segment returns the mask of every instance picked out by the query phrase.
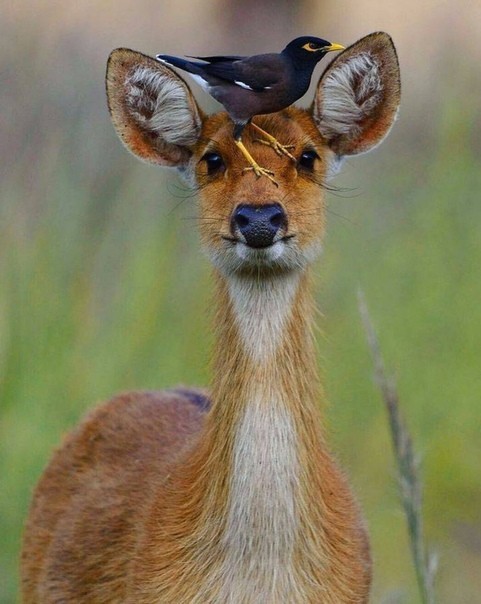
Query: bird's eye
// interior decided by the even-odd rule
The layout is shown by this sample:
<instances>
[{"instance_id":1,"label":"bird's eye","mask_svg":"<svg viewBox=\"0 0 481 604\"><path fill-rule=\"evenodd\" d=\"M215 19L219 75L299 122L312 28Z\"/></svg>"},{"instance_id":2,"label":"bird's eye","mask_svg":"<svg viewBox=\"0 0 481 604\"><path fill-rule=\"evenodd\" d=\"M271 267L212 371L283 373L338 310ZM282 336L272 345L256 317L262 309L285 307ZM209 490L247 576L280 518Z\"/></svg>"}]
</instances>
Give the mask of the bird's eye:
<instances>
[{"instance_id":1,"label":"bird's eye","mask_svg":"<svg viewBox=\"0 0 481 604\"><path fill-rule=\"evenodd\" d=\"M302 47L303 49L307 51L312 52L316 51L321 50L321 46L318 43L314 42L306 42Z\"/></svg>"},{"instance_id":2,"label":"bird's eye","mask_svg":"<svg viewBox=\"0 0 481 604\"><path fill-rule=\"evenodd\" d=\"M225 166L224 162L222 158L218 153L214 152L208 152L202 157L202 161L206 161L208 175L213 175L221 171Z\"/></svg>"},{"instance_id":3,"label":"bird's eye","mask_svg":"<svg viewBox=\"0 0 481 604\"><path fill-rule=\"evenodd\" d=\"M298 161L298 166L307 170L312 171L314 168L316 159L320 159L318 155L314 150L306 149L301 155Z\"/></svg>"}]
</instances>

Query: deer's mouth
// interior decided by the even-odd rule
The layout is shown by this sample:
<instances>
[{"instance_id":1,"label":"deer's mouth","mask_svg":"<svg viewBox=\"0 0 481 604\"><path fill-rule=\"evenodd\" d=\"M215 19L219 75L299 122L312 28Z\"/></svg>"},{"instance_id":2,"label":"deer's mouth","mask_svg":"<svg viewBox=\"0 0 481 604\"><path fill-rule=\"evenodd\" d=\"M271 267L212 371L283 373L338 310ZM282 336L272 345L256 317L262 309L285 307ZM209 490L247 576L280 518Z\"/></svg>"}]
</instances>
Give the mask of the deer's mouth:
<instances>
[{"instance_id":1,"label":"deer's mouth","mask_svg":"<svg viewBox=\"0 0 481 604\"><path fill-rule=\"evenodd\" d=\"M253 246L239 240L235 244L235 249L236 253L240 259L248 261L254 260L256 264L261 263L269 263L274 262L280 258L285 251L285 243L283 238L269 245L259 246Z\"/></svg>"},{"instance_id":2,"label":"deer's mouth","mask_svg":"<svg viewBox=\"0 0 481 604\"><path fill-rule=\"evenodd\" d=\"M247 242L243 237L223 236L222 235L222 239L231 243L234 245L237 244L242 244L244 247L255 250L267 250L274 247L278 243L285 243L291 239L295 237L295 234L290 234L278 238L271 243L259 243L261 242L255 244Z\"/></svg>"},{"instance_id":3,"label":"deer's mouth","mask_svg":"<svg viewBox=\"0 0 481 604\"><path fill-rule=\"evenodd\" d=\"M306 259L296 240L296 234L280 236L272 243L266 246L251 246L240 237L232 236L221 236L225 244L219 248L211 249L210 256L215 265L225 273L241 273L254 271L257 275L259 271L266 272L288 272L302 268L306 265Z\"/></svg>"}]
</instances>

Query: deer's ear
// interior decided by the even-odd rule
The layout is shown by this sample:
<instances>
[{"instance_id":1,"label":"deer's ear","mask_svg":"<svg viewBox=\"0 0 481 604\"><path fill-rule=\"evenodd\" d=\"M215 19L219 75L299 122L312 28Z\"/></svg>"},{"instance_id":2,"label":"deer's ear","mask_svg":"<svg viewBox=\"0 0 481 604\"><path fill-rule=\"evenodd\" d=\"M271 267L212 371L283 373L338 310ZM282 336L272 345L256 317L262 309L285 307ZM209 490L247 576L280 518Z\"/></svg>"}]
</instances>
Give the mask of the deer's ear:
<instances>
[{"instance_id":1,"label":"deer's ear","mask_svg":"<svg viewBox=\"0 0 481 604\"><path fill-rule=\"evenodd\" d=\"M108 58L106 78L106 86L109 110L115 128L124 145L139 158L148 162L166 166L173 166L182 169L188 162L200 132L202 123L202 114L196 103L188 86L173 70L149 57L131 50L121 48L113 51Z\"/></svg>"},{"instance_id":2,"label":"deer's ear","mask_svg":"<svg viewBox=\"0 0 481 604\"><path fill-rule=\"evenodd\" d=\"M366 36L348 48L334 60L322 76L319 82L315 98L311 109L312 115L321 133L331 148L338 156L351 155L369 151L381 142L388 133L395 120L398 111L400 99L400 73L396 51L389 34L378 32Z\"/></svg>"}]
</instances>

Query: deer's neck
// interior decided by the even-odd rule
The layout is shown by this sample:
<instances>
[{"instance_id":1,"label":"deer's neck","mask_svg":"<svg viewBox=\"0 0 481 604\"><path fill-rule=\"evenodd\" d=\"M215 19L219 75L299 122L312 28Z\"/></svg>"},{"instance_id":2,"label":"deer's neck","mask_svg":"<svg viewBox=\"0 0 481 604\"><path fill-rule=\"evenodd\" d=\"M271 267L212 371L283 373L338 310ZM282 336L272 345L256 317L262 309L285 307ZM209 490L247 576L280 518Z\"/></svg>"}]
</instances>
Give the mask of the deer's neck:
<instances>
[{"instance_id":1,"label":"deer's neck","mask_svg":"<svg viewBox=\"0 0 481 604\"><path fill-rule=\"evenodd\" d=\"M155 503L155 512L146 530L148 547L143 549L143 570L156 577L155 591L166 601L181 601L203 604L210 602L248 603L261 601L298 603L323 601L327 604L351 600L353 586L362 583L368 559L365 538L348 488L324 446L319 405L320 397L312 332L313 305L309 293L308 277L292 275L259 282L241 278L227 283L220 275L217 280L217 333L212 391L213 406L203 433L184 463L178 464ZM146 566L146 559L152 560L152 566Z\"/></svg>"},{"instance_id":2,"label":"deer's neck","mask_svg":"<svg viewBox=\"0 0 481 604\"><path fill-rule=\"evenodd\" d=\"M311 330L312 304L306 275L295 274L259 280L239 277L228 282L218 277L218 314L216 324L219 330L215 354L212 413L210 419L210 456L208 464L225 487L219 507L222 512L222 530L219 536L224 554L223 567L225 593L221 591L220 597L228 601L228 591L252 590L252 600L256 593L269 593L280 601L294 581L294 562L302 528L312 521L307 516L306 489L312 489L316 481L308 460L316 459L322 446L319 410L319 392L313 340Z\"/></svg>"}]
</instances>

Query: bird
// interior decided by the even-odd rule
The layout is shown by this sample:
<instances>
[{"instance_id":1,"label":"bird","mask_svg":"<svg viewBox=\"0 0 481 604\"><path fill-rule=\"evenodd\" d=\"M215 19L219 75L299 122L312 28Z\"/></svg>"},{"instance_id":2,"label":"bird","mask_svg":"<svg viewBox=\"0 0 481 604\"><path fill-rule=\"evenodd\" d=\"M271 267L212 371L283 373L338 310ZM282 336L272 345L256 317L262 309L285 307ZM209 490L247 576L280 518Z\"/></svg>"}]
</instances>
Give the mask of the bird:
<instances>
[{"instance_id":1,"label":"bird","mask_svg":"<svg viewBox=\"0 0 481 604\"><path fill-rule=\"evenodd\" d=\"M315 66L328 52L344 50L344 46L311 36L302 36L291 41L281 52L248 56L192 56L186 55L187 59L169 55L157 54L156 59L160 62L185 71L214 98L223 105L234 124L233 138L249 165L245 170L253 170L257 177L264 175L276 184L273 172L260 166L251 155L242 141L242 133L247 125L251 124L262 137L257 141L270 146L280 155L284 154L296 161L289 151L290 147L282 144L274 137L252 122L256 115L273 113L284 109L299 99L307 92Z\"/></svg>"}]
</instances>

